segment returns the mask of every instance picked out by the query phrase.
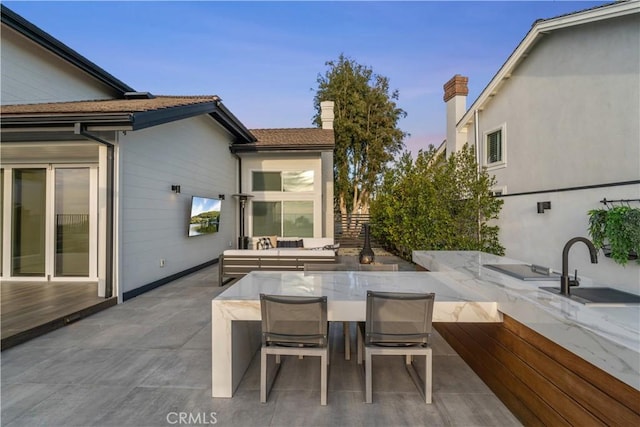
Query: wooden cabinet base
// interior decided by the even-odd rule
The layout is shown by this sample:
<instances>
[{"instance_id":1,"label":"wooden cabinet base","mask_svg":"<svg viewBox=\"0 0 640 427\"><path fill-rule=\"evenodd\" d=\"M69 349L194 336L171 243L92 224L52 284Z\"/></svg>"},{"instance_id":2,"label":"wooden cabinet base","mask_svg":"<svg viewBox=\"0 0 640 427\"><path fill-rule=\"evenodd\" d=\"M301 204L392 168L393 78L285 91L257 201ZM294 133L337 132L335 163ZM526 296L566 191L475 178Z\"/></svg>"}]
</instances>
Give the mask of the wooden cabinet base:
<instances>
[{"instance_id":1,"label":"wooden cabinet base","mask_svg":"<svg viewBox=\"0 0 640 427\"><path fill-rule=\"evenodd\" d=\"M608 425L619 426L640 425L640 392L549 340L536 332L505 315L503 324L445 323L433 323L436 329L524 425Z\"/></svg>"}]
</instances>

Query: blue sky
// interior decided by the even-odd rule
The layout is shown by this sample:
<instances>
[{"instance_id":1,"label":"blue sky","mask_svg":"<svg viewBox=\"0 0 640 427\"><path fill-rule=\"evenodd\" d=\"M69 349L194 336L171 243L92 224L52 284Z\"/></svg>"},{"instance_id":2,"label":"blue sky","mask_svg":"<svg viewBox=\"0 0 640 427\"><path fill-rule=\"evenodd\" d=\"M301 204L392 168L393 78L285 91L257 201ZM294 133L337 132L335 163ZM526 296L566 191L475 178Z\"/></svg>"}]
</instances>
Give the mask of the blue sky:
<instances>
[{"instance_id":1,"label":"blue sky","mask_svg":"<svg viewBox=\"0 0 640 427\"><path fill-rule=\"evenodd\" d=\"M408 149L414 152L431 144L438 145L445 137L445 108L442 85L455 74L469 76L469 107L524 37L536 19L547 18L607 3L602 1L511 1L311 2L218 2L210 1L188 2L59 2L3 1L5 5L137 90L169 95L219 95L227 107L249 128L310 127L314 113L313 102L318 76L328 70L324 62L337 59L341 53L389 78L391 88L399 91L399 106L409 114L398 126L412 135L405 142Z\"/></svg>"},{"instance_id":2,"label":"blue sky","mask_svg":"<svg viewBox=\"0 0 640 427\"><path fill-rule=\"evenodd\" d=\"M204 212L216 211L220 212L221 201L217 199L213 199L198 197L193 196L192 204L191 217L196 216Z\"/></svg>"}]
</instances>

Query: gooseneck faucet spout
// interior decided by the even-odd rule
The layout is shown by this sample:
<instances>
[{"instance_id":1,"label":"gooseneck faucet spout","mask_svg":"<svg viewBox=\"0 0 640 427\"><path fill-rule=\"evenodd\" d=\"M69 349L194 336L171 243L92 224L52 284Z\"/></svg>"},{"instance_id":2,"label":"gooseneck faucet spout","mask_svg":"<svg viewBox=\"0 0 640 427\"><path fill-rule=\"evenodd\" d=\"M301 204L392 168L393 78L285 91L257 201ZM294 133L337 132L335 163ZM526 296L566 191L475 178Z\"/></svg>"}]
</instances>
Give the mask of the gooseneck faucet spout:
<instances>
[{"instance_id":1,"label":"gooseneck faucet spout","mask_svg":"<svg viewBox=\"0 0 640 427\"><path fill-rule=\"evenodd\" d=\"M568 273L568 257L569 251L573 244L580 241L586 244L589 250L591 262L594 264L598 262L597 257L597 250L591 241L583 237L576 237L571 239L565 244L562 255L562 262L561 289L561 294L566 295L570 295L570 286L577 286L577 276L575 280L570 280Z\"/></svg>"}]
</instances>

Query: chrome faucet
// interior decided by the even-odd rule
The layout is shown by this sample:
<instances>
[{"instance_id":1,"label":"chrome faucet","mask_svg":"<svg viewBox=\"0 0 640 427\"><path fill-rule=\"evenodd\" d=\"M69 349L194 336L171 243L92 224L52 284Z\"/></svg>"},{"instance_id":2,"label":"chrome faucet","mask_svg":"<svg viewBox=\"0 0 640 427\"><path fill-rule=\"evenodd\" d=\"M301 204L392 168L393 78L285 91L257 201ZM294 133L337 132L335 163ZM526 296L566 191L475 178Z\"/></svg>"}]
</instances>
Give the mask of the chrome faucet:
<instances>
[{"instance_id":1,"label":"chrome faucet","mask_svg":"<svg viewBox=\"0 0 640 427\"><path fill-rule=\"evenodd\" d=\"M585 243L589 250L591 262L594 264L598 262L597 257L597 250L591 241L583 237L576 237L571 239L565 244L562 255L562 273L560 281L561 285L560 287L562 295L570 295L570 287L579 285L577 278L577 269L576 272L576 276L572 281L569 277L568 272L568 256L571 246L575 243L581 241Z\"/></svg>"}]
</instances>

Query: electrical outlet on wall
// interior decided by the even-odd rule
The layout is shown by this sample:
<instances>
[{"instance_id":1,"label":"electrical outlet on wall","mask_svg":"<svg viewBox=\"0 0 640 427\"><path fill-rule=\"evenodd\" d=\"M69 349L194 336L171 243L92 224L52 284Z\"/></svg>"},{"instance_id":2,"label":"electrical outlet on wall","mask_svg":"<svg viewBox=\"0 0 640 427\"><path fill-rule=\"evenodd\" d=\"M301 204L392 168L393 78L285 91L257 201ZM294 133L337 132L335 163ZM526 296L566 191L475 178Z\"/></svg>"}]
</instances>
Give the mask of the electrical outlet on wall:
<instances>
[{"instance_id":1,"label":"electrical outlet on wall","mask_svg":"<svg viewBox=\"0 0 640 427\"><path fill-rule=\"evenodd\" d=\"M232 241L228 241L228 247L232 247Z\"/></svg>"},{"instance_id":2,"label":"electrical outlet on wall","mask_svg":"<svg viewBox=\"0 0 640 427\"><path fill-rule=\"evenodd\" d=\"M160 263L159 263L161 268L165 266L165 259L160 259Z\"/></svg>"}]
</instances>

